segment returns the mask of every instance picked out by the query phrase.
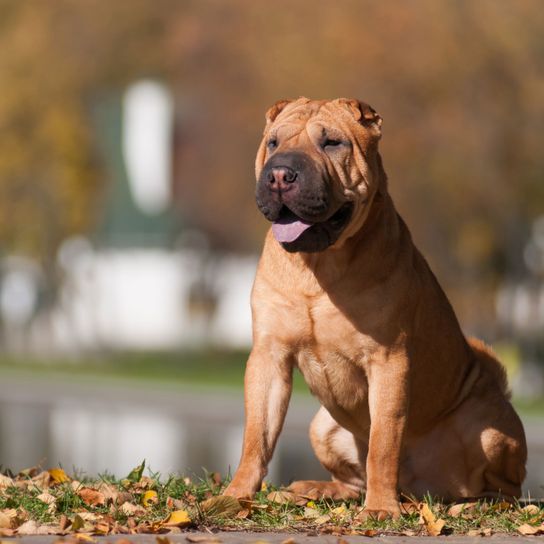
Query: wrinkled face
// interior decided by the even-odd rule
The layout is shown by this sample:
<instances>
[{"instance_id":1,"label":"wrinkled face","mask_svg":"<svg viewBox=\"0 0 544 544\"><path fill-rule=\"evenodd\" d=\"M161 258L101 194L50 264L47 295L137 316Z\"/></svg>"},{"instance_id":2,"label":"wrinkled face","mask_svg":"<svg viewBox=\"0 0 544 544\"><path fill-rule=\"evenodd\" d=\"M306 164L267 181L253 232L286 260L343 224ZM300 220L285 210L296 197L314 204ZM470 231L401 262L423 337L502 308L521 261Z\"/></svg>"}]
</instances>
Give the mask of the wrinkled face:
<instances>
[{"instance_id":1,"label":"wrinkled face","mask_svg":"<svg viewBox=\"0 0 544 544\"><path fill-rule=\"evenodd\" d=\"M338 247L362 226L378 184L377 145L380 135L381 118L367 105L354 100L313 101L302 98L295 101L280 101L267 112L267 123L256 161L256 174L257 178L256 197L258 207L265 217L273 223L272 230L277 241L289 252L320 252L331 246Z\"/></svg>"}]
</instances>

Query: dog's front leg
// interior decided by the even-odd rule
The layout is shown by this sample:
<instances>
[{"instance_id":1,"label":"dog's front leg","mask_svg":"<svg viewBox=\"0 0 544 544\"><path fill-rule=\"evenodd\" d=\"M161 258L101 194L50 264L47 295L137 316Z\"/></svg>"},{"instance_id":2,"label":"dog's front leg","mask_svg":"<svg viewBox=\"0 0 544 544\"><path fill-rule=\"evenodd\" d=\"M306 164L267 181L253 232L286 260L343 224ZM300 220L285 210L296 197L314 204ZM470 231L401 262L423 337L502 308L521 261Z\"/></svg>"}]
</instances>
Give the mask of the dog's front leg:
<instances>
[{"instance_id":1,"label":"dog's front leg","mask_svg":"<svg viewBox=\"0 0 544 544\"><path fill-rule=\"evenodd\" d=\"M366 466L367 470L367 490L365 500L365 512L367 516L382 519L390 516L395 518L400 515L400 511L398 499L398 481L400 457L403 437L405 429L408 404L408 373L405 365L390 361L382 363L377 363L375 367L371 369L369 376L369 407L371 422L368 454Z\"/></svg>"},{"instance_id":2,"label":"dog's front leg","mask_svg":"<svg viewBox=\"0 0 544 544\"><path fill-rule=\"evenodd\" d=\"M260 488L285 418L292 388L292 364L289 358L285 356L277 357L283 352L279 347L264 349L262 347L253 349L247 363L245 377L245 408L246 418L241 461L232 481L225 491L226 495L251 498Z\"/></svg>"}]
</instances>

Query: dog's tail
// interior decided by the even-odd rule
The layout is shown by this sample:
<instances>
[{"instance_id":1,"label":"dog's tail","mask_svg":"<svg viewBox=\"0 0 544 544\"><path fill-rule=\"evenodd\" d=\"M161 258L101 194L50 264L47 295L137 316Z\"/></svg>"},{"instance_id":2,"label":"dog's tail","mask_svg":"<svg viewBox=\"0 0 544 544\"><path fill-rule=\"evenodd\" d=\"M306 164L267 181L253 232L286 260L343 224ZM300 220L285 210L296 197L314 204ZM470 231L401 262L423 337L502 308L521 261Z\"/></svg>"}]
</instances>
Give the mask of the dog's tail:
<instances>
[{"instance_id":1,"label":"dog's tail","mask_svg":"<svg viewBox=\"0 0 544 544\"><path fill-rule=\"evenodd\" d=\"M511 396L511 392L508 385L506 370L493 351L492 348L479 339L472 337L468 339L468 341L477 358L482 365L482 369L499 385L500 389L508 400Z\"/></svg>"}]
</instances>

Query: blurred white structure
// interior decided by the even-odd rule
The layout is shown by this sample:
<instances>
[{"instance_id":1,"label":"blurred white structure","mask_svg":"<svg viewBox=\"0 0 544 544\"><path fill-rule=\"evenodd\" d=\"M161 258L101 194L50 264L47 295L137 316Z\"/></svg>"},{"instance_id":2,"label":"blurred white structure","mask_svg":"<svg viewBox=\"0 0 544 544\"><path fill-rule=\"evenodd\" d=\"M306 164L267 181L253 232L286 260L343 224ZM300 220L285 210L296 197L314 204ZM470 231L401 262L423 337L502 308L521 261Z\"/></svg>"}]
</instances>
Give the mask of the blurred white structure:
<instances>
[{"instance_id":1,"label":"blurred white structure","mask_svg":"<svg viewBox=\"0 0 544 544\"><path fill-rule=\"evenodd\" d=\"M151 215L163 212L170 203L172 180L172 152L173 117L174 107L172 97L163 84L149 80L144 80L136 83L129 87L123 98L122 150L129 183L134 202L143 212Z\"/></svg>"},{"instance_id":2,"label":"blurred white structure","mask_svg":"<svg viewBox=\"0 0 544 544\"><path fill-rule=\"evenodd\" d=\"M251 342L250 293L257 262L255 257L217 256L207 263L205 256L194 250L133 249L93 251L90 245L80 238L66 241L61 249L60 258L65 274L59 305L52 316L57 344L61 350L78 351L100 347L114 349L171 349L212 345L234 348L247 348Z\"/></svg>"}]
</instances>

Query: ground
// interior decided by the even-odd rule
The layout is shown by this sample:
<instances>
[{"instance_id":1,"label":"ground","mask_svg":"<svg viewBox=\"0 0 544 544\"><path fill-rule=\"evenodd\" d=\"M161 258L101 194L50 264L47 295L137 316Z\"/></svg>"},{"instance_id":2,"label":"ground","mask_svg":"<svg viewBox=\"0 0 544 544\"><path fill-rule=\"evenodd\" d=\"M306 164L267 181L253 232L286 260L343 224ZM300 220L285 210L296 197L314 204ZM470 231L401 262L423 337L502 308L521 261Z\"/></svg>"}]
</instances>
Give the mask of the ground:
<instances>
[{"instance_id":1,"label":"ground","mask_svg":"<svg viewBox=\"0 0 544 544\"><path fill-rule=\"evenodd\" d=\"M94 479L71 477L60 468L45 470L36 467L15 475L0 475L0 537L23 536L50 536L49 542L62 537L90 542L115 535L123 535L129 540L148 535L146 542L169 544L168 539L198 542L217 540L227 543L241 540L234 540L231 531L244 532L243 541L283 542L289 535L297 542L304 542L308 536L327 536L328 540L396 536L407 537L450 535L454 536L525 535L544 534L544 504L494 502L469 502L453 505L442 504L429 497L422 502L405 498L402 506L404 514L400 520L366 520L361 516L363 500L332 502L309 496L297 496L287 490L275 489L264 485L253 501L241 501L220 495L226 483L217 473L211 473L197 482L180 476L163 479L154 474L144 475L143 463L120 481L107 475ZM228 531L218 538L217 531Z\"/></svg>"}]
</instances>

